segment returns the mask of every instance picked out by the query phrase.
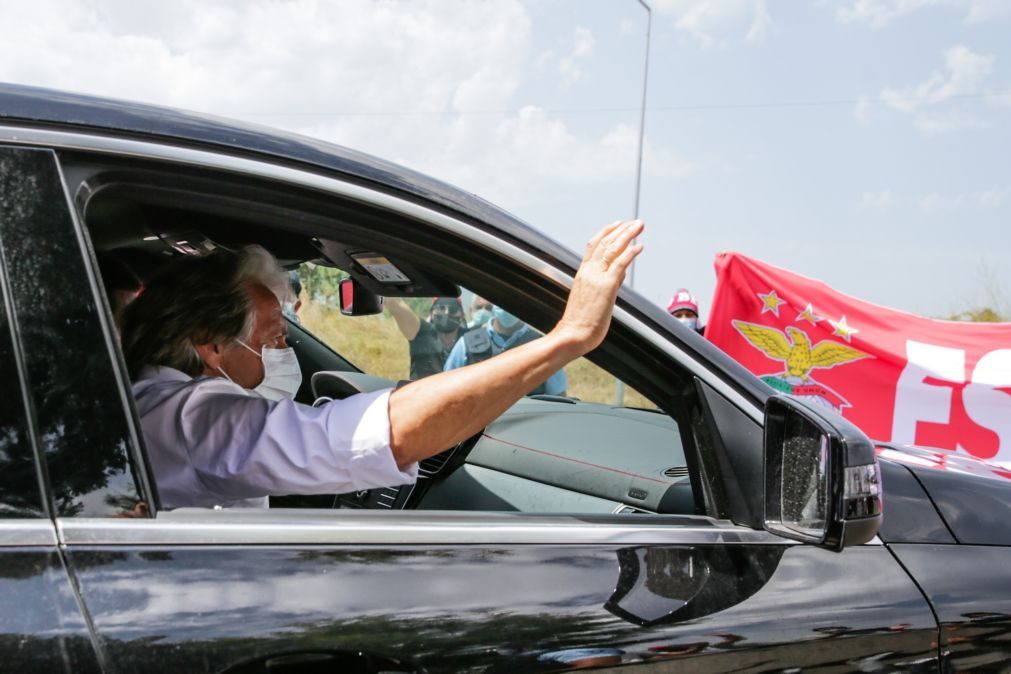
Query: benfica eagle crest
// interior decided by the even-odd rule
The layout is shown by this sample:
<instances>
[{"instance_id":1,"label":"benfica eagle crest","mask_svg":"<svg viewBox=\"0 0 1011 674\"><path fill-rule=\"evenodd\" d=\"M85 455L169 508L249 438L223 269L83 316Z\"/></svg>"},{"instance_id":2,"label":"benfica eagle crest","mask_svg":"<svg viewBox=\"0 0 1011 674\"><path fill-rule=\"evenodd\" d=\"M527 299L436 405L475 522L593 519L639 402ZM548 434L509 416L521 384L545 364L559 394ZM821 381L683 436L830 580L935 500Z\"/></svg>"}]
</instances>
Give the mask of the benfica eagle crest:
<instances>
[{"instance_id":1,"label":"benfica eagle crest","mask_svg":"<svg viewBox=\"0 0 1011 674\"><path fill-rule=\"evenodd\" d=\"M762 380L779 391L807 399L840 412L845 407L850 407L849 403L836 392L813 379L811 375L812 370L832 367L872 356L850 346L830 340L823 340L814 345L806 332L794 326L786 327L785 332L763 325L734 320L733 325L737 330L752 346L761 351L768 357L783 363L783 371L759 376Z\"/></svg>"}]
</instances>

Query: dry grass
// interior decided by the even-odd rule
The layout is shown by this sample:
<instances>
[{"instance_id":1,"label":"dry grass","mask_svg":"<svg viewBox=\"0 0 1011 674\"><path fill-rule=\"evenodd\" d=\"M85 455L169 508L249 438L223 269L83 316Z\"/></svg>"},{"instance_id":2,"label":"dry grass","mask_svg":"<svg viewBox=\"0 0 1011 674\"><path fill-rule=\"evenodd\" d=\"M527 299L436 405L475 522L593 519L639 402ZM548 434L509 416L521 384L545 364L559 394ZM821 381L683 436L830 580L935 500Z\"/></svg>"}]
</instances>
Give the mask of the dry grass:
<instances>
[{"instance_id":1,"label":"dry grass","mask_svg":"<svg viewBox=\"0 0 1011 674\"><path fill-rule=\"evenodd\" d=\"M388 314L360 317L344 317L336 310L316 303L304 302L300 314L301 321L306 328L363 371L395 381L409 378L409 355L407 342L398 329L395 322ZM615 398L615 378L586 359L580 358L565 368L568 384L568 394L586 401L614 404ZM636 391L626 387L624 401L626 406L656 408L652 403Z\"/></svg>"}]
</instances>

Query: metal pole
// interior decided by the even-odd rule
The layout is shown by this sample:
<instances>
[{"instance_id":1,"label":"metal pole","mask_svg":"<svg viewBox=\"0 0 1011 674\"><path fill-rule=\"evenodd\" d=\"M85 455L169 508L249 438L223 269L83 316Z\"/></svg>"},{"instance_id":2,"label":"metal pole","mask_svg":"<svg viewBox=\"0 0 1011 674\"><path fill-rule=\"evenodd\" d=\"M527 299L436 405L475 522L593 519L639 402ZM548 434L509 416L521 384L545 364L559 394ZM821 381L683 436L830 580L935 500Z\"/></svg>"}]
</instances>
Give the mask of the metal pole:
<instances>
[{"instance_id":1,"label":"metal pole","mask_svg":"<svg viewBox=\"0 0 1011 674\"><path fill-rule=\"evenodd\" d=\"M644 138L650 48L651 26L651 9L644 0L636 0L647 12L647 27L645 49L641 108L640 115L640 124L637 153L636 176L635 181L633 219L638 219L640 201ZM615 406L623 406L624 402L625 387L622 381L616 379ZM634 289L635 285L635 278L636 260L632 260L629 276L629 286Z\"/></svg>"}]
</instances>

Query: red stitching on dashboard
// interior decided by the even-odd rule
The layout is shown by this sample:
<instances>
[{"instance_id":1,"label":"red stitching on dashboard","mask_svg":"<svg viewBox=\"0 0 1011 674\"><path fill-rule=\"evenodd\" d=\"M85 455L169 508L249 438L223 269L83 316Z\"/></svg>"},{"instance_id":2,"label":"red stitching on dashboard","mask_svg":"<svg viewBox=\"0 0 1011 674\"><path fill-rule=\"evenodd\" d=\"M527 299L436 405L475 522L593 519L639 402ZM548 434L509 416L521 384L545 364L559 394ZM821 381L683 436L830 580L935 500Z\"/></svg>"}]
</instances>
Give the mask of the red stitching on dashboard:
<instances>
[{"instance_id":1,"label":"red stitching on dashboard","mask_svg":"<svg viewBox=\"0 0 1011 674\"><path fill-rule=\"evenodd\" d=\"M671 485L672 483L654 478L641 475L577 459L530 447L507 441L484 432L485 436L503 444L509 445L514 447L568 461L632 477L655 482L659 484Z\"/></svg>"}]
</instances>

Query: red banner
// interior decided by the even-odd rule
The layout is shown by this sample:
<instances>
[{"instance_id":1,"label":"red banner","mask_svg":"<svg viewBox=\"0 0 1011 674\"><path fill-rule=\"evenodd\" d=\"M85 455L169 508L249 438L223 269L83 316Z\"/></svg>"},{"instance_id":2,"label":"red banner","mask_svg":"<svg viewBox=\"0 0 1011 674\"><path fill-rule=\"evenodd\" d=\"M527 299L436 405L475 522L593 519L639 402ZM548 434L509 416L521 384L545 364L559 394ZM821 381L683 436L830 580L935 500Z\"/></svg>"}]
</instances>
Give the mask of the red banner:
<instances>
[{"instance_id":1,"label":"red banner","mask_svg":"<svg viewBox=\"0 0 1011 674\"><path fill-rule=\"evenodd\" d=\"M878 306L835 291L826 284L736 253L722 253L716 259L717 286L705 336L777 390L805 398L835 409L874 439L942 448L1011 466L1011 323L971 323L930 319Z\"/></svg>"}]
</instances>

